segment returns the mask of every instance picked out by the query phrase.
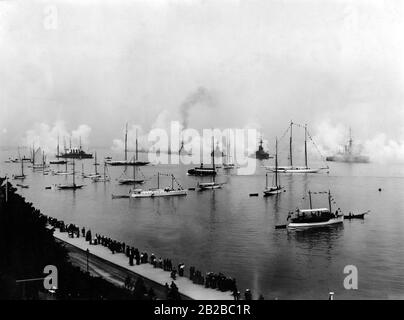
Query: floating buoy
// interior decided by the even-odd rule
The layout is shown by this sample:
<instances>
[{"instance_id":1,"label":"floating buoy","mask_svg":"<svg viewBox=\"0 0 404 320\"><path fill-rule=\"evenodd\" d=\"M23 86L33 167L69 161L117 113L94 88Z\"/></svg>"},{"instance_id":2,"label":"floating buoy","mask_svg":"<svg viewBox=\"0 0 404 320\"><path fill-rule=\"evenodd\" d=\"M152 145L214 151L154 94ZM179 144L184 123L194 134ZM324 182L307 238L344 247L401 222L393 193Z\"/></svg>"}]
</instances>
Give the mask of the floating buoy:
<instances>
[{"instance_id":1,"label":"floating buoy","mask_svg":"<svg viewBox=\"0 0 404 320\"><path fill-rule=\"evenodd\" d=\"M379 188L378 191L381 192L382 190L383 189Z\"/></svg>"},{"instance_id":2,"label":"floating buoy","mask_svg":"<svg viewBox=\"0 0 404 320\"><path fill-rule=\"evenodd\" d=\"M258 196L260 194L256 193L250 193L249 195L250 197L254 196Z\"/></svg>"}]
</instances>

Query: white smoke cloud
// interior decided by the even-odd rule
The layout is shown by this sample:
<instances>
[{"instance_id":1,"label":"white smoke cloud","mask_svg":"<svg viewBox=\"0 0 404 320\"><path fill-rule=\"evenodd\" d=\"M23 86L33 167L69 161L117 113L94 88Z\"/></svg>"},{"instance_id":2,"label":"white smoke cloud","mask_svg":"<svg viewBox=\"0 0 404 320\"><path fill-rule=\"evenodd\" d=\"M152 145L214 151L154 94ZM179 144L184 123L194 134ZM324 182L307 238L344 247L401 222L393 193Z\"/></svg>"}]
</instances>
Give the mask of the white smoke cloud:
<instances>
[{"instance_id":1,"label":"white smoke cloud","mask_svg":"<svg viewBox=\"0 0 404 320\"><path fill-rule=\"evenodd\" d=\"M33 128L26 131L22 141L22 145L30 147L34 145L36 147L40 147L47 153L52 153L56 152L58 137L59 135L60 150L63 150L64 141L69 148L69 146L71 137L72 147L78 147L81 139L82 145L88 145L91 129L88 125L84 124L79 125L76 129L69 131L63 121L56 121L52 126L47 123L36 123Z\"/></svg>"},{"instance_id":2,"label":"white smoke cloud","mask_svg":"<svg viewBox=\"0 0 404 320\"><path fill-rule=\"evenodd\" d=\"M404 162L404 135L402 134L393 138L389 138L385 133L377 132L372 136L362 140L353 134L354 146L364 155L369 156L372 162L385 163L399 163ZM339 123L333 124L328 120L320 123L314 130L315 134L313 138L320 151L324 156L332 154L340 150L343 145L347 144L349 137L349 127L346 126Z\"/></svg>"}]
</instances>

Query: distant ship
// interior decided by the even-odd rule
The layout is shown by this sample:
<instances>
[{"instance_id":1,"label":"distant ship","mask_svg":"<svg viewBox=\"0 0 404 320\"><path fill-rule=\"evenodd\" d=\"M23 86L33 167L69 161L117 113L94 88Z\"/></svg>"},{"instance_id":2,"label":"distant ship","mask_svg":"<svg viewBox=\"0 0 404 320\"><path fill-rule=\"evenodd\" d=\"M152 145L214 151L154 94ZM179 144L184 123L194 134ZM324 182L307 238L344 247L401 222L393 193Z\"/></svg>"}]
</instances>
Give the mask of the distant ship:
<instances>
[{"instance_id":1,"label":"distant ship","mask_svg":"<svg viewBox=\"0 0 404 320\"><path fill-rule=\"evenodd\" d=\"M262 138L261 138L258 149L255 153L255 158L261 160L265 160L273 157L269 155L269 153L264 150L263 146L263 142Z\"/></svg>"},{"instance_id":2,"label":"distant ship","mask_svg":"<svg viewBox=\"0 0 404 320\"><path fill-rule=\"evenodd\" d=\"M93 155L89 153L87 153L80 147L78 148L71 148L66 150L57 157L61 158L80 159L92 159L93 157Z\"/></svg>"},{"instance_id":3,"label":"distant ship","mask_svg":"<svg viewBox=\"0 0 404 320\"><path fill-rule=\"evenodd\" d=\"M326 161L342 162L351 163L368 163L369 161L369 157L364 155L360 155L360 150L354 148L353 140L351 134L351 128L350 130L350 135L348 143L343 147L343 150L334 155L326 157Z\"/></svg>"}]
</instances>

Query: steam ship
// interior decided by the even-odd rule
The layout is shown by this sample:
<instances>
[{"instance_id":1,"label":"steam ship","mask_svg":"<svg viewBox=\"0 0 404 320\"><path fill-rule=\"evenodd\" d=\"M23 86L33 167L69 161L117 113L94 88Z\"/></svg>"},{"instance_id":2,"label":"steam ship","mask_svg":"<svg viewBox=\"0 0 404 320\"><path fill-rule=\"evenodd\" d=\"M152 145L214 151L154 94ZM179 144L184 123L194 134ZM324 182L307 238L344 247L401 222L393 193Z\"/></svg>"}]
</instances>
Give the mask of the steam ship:
<instances>
[{"instance_id":1,"label":"steam ship","mask_svg":"<svg viewBox=\"0 0 404 320\"><path fill-rule=\"evenodd\" d=\"M326 161L340 162L353 163L368 163L369 161L369 157L364 155L360 154L360 149L359 151L358 147L355 148L351 134L351 128L350 130L349 139L347 144L343 146L343 149L334 155L326 157Z\"/></svg>"}]
</instances>

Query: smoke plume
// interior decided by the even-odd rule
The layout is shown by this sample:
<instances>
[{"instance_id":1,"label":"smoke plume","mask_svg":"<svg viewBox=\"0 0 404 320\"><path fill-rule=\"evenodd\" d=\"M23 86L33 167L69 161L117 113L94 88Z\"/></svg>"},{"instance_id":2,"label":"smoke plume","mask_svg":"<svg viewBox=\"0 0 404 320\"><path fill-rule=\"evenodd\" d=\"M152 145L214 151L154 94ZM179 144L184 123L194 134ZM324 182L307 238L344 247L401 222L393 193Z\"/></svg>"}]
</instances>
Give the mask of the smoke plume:
<instances>
[{"instance_id":1,"label":"smoke plume","mask_svg":"<svg viewBox=\"0 0 404 320\"><path fill-rule=\"evenodd\" d=\"M184 129L188 128L189 120L189 116L190 110L194 107L199 105L202 106L213 107L215 106L215 102L211 94L207 89L203 87L199 87L199 88L187 97L180 107L181 116L182 120L182 124Z\"/></svg>"}]
</instances>

